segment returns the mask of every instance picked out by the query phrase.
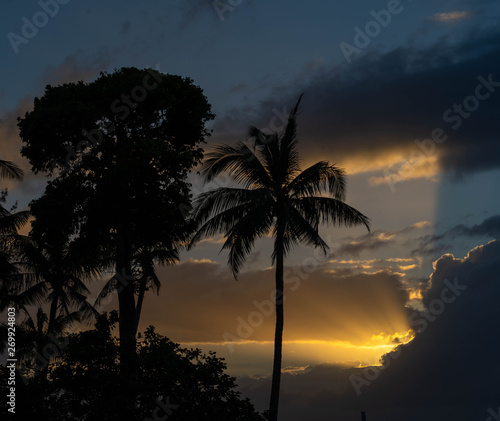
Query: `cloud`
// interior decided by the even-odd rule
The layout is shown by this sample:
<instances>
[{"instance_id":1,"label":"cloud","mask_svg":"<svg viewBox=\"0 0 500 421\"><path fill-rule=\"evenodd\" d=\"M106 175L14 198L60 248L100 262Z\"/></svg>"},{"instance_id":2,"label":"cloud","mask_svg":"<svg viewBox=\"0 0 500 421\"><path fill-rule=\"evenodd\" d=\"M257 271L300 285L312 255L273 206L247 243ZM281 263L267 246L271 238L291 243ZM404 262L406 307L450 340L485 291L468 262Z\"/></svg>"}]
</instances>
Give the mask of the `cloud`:
<instances>
[{"instance_id":1,"label":"cloud","mask_svg":"<svg viewBox=\"0 0 500 421\"><path fill-rule=\"evenodd\" d=\"M106 49L92 55L88 55L81 50L65 57L63 61L57 65L50 65L45 68L40 79L40 85L44 86L48 84L53 85L57 85L65 83L76 82L82 80L86 82L93 80L99 76L100 72L108 69L112 60L112 56L115 51Z\"/></svg>"},{"instance_id":2,"label":"cloud","mask_svg":"<svg viewBox=\"0 0 500 421\"><path fill-rule=\"evenodd\" d=\"M216 17L217 15L211 3L204 0L187 0L189 1L182 0L177 6L182 15L182 19L178 29L182 30L185 29L189 26L195 23L196 20L205 15L213 13L213 16Z\"/></svg>"},{"instance_id":3,"label":"cloud","mask_svg":"<svg viewBox=\"0 0 500 421\"><path fill-rule=\"evenodd\" d=\"M386 247L395 243L394 235L388 235L381 231L375 231L357 238L349 243L341 245L336 251L337 254L341 256L349 256L358 257L362 251L371 250L376 250L381 248Z\"/></svg>"},{"instance_id":4,"label":"cloud","mask_svg":"<svg viewBox=\"0 0 500 421\"><path fill-rule=\"evenodd\" d=\"M231 12L243 7L251 5L254 0L246 0L242 2L230 2L215 2L203 0L182 0L177 2L177 7L182 16L179 26L179 30L183 30L193 24L198 23L197 21L208 16L217 26L223 24L224 19L228 19Z\"/></svg>"},{"instance_id":5,"label":"cloud","mask_svg":"<svg viewBox=\"0 0 500 421\"><path fill-rule=\"evenodd\" d=\"M372 251L387 247L396 244L397 240L402 234L406 234L427 228L431 226L430 222L426 221L420 221L400 230L388 232L379 229L355 238L349 237L345 237L344 240L350 240L350 242L346 244L342 244L335 252L340 256L347 256L358 257L362 251Z\"/></svg>"},{"instance_id":6,"label":"cloud","mask_svg":"<svg viewBox=\"0 0 500 421\"><path fill-rule=\"evenodd\" d=\"M126 19L122 24L120 30L120 34L125 35L129 33L132 23L130 19Z\"/></svg>"},{"instance_id":7,"label":"cloud","mask_svg":"<svg viewBox=\"0 0 500 421\"><path fill-rule=\"evenodd\" d=\"M46 85L55 85L82 80L87 81L95 79L101 71L106 70L111 60L111 52L102 52L89 56L80 51L68 56L59 64L47 66L38 80L39 91L18 101L14 108L2 111L0 122L0 140L2 144L2 158L16 163L24 170L25 174L23 182L7 182L10 193L19 193L21 202L28 202L42 193L46 184L46 180L43 174L36 175L31 172L31 166L26 158L21 156L20 150L23 145L19 135L17 124L17 118L32 110L34 97L41 96Z\"/></svg>"},{"instance_id":8,"label":"cloud","mask_svg":"<svg viewBox=\"0 0 500 421\"><path fill-rule=\"evenodd\" d=\"M405 271L411 270L416 268L417 266L417 264L411 264L409 265L400 265L399 268L400 270Z\"/></svg>"},{"instance_id":9,"label":"cloud","mask_svg":"<svg viewBox=\"0 0 500 421\"><path fill-rule=\"evenodd\" d=\"M436 21L448 23L462 20L469 19L473 16L473 13L469 11L452 11L454 12L439 13L433 14L432 19Z\"/></svg>"},{"instance_id":10,"label":"cloud","mask_svg":"<svg viewBox=\"0 0 500 421\"><path fill-rule=\"evenodd\" d=\"M375 274L381 272L388 271L393 274L404 278L407 274L405 272L411 271L420 267L421 265L421 259L413 258L395 258L387 259L379 258L377 259L351 259L347 260L343 259L335 259L328 261L335 269L328 269L328 273L332 273L339 278L352 276L359 273L368 274ZM406 281L404 283L404 287L411 293L413 286L412 282Z\"/></svg>"},{"instance_id":11,"label":"cloud","mask_svg":"<svg viewBox=\"0 0 500 421\"><path fill-rule=\"evenodd\" d=\"M434 252L439 252L444 251L443 247L448 250L451 246L447 244L443 244L442 240L446 238L446 233L439 234L426 234L406 241L404 245L410 245L417 244L417 246L411 251L410 256L423 256L431 254Z\"/></svg>"},{"instance_id":12,"label":"cloud","mask_svg":"<svg viewBox=\"0 0 500 421\"><path fill-rule=\"evenodd\" d=\"M19 136L19 131L17 125L17 117L32 109L33 97L25 97L19 101L14 109L6 110L2 112L0 123L0 141L2 145L2 150L1 159L13 162L19 166L24 172L23 182L2 180L0 188L8 187L10 197L14 196L20 203L22 209L35 197L40 195L45 187L46 181L44 177L40 175L36 175L31 172L31 166L26 158L21 156L20 150L23 145Z\"/></svg>"},{"instance_id":13,"label":"cloud","mask_svg":"<svg viewBox=\"0 0 500 421\"><path fill-rule=\"evenodd\" d=\"M471 227L466 226L461 224L449 230L447 234L453 238L461 235L469 237L486 236L494 238L500 238L500 215L495 215L486 219L480 224L475 225Z\"/></svg>"},{"instance_id":14,"label":"cloud","mask_svg":"<svg viewBox=\"0 0 500 421\"><path fill-rule=\"evenodd\" d=\"M410 343L387 355L385 361L385 368L378 367L351 368L325 364L312 367L304 375L283 375L280 405L283 418L291 421L335 419L341 421L358 419L361 411L366 410L368 419L422 421L437 421L443 419L485 420L498 410L498 380L500 373L497 351L500 344L500 332L497 327L500 316L498 301L500 294L500 283L497 275L500 270L500 242L492 241L487 244L474 248L463 258L457 258L447 253L435 262L435 267L430 279L430 287L424 294L424 302L429 310L427 314L415 312L411 314L413 324L421 330ZM237 379L245 395L250 396L258 406L265 407L270 385L268 378L254 379ZM353 386L353 375L366 381L360 387L361 395L357 395Z\"/></svg>"},{"instance_id":15,"label":"cloud","mask_svg":"<svg viewBox=\"0 0 500 421\"><path fill-rule=\"evenodd\" d=\"M478 31L475 27L467 33L442 38L433 44L422 46L410 41L403 46L387 52L368 49L349 64L345 63L328 68L319 67L309 80L289 86L279 86L271 90L269 97L252 107L246 105L228 112L227 117L217 120L214 140L226 140L239 131L242 137L246 127L245 121L262 128L269 128L274 110L289 112L301 93L305 93L298 122L299 139L306 139L298 146L303 148L305 165L325 156L347 170L348 174L374 171L372 182L379 183L396 174L402 181L417 178L434 179L443 172L451 174L458 180L461 176L500 167L499 125L494 116L500 112L500 93L497 86L500 81L500 74L496 71L500 66L500 30L487 26ZM476 92L484 99L479 101ZM441 129L438 136L434 130ZM432 140L433 133L438 142Z\"/></svg>"},{"instance_id":16,"label":"cloud","mask_svg":"<svg viewBox=\"0 0 500 421\"><path fill-rule=\"evenodd\" d=\"M227 268L215 262L189 260L177 265L158 269L158 275L162 281L160 295L148 295L142 311L141 330L153 321L159 332L178 342L200 342L223 343L228 340L271 341L274 337L274 299L275 275L274 270L250 270L243 274L235 281ZM356 347L365 344L373 335L390 334L408 329L405 305L409 294L402 288L401 277L386 270L371 274L353 274L342 277L328 272L329 264L317 266L288 266L285 271L285 303L287 315L287 326L285 330L285 340L345 341Z\"/></svg>"},{"instance_id":17,"label":"cloud","mask_svg":"<svg viewBox=\"0 0 500 421\"><path fill-rule=\"evenodd\" d=\"M416 243L418 245L410 253L411 256L432 256L442 252L451 247L449 241L459 237L486 237L490 239L497 239L500 235L500 215L493 215L479 224L471 226L467 226L463 224L459 224L452 227L439 234L429 234L407 241L406 244Z\"/></svg>"}]
</instances>

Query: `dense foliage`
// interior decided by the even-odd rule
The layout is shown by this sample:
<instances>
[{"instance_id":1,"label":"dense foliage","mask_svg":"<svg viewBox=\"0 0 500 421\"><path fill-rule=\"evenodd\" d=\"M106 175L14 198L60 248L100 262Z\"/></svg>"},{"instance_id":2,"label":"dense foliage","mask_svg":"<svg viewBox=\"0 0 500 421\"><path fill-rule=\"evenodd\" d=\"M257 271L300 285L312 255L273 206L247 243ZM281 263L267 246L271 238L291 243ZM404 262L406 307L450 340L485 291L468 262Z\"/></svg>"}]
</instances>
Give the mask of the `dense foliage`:
<instances>
[{"instance_id":1,"label":"dense foliage","mask_svg":"<svg viewBox=\"0 0 500 421\"><path fill-rule=\"evenodd\" d=\"M248 399L242 399L236 390L235 379L224 373L226 364L213 353L204 354L198 349L185 349L158 334L151 325L138 342L137 359L137 381L133 388L135 413L127 413L127 420L157 420L182 421L204 420L231 421L258 421L263 419L254 409ZM28 377L17 380L17 410L11 419L62 420L68 421L101 420L120 420L122 415L118 415L120 402L117 392L120 380L119 369L119 343L112 333L117 320L116 312L111 312L109 316L105 314L99 316L94 329L69 335L59 341L63 348L54 362L50 363L47 369L47 376ZM1 391L2 397L7 394L6 385L3 381ZM6 372L5 366L1 366L3 379Z\"/></svg>"}]
</instances>

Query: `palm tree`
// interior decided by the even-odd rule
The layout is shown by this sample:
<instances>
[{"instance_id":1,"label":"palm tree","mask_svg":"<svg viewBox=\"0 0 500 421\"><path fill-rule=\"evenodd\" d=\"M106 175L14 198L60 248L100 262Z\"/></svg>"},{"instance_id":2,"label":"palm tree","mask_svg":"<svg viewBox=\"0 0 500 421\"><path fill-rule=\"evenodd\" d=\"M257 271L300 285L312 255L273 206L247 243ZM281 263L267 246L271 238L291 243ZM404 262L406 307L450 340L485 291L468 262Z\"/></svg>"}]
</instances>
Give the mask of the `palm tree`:
<instances>
[{"instance_id":1,"label":"palm tree","mask_svg":"<svg viewBox=\"0 0 500 421\"><path fill-rule=\"evenodd\" d=\"M159 296L159 291L161 286L161 282L157 275L156 270L156 266L168 266L177 263L179 259L178 249L186 245L179 242L179 244L171 245L171 249L154 249L150 247L143 247L136 251L132 257L131 274L124 280L120 274L116 273L109 279L106 282L95 301L94 306L97 307L101 305L106 298L115 291L119 290L123 281L129 281L133 283L137 302L135 308L135 321L134 338L137 334L140 318L144 301L145 293L149 290L154 290ZM110 259L105 261L109 265Z\"/></svg>"},{"instance_id":2,"label":"palm tree","mask_svg":"<svg viewBox=\"0 0 500 421\"><path fill-rule=\"evenodd\" d=\"M38 307L35 317L31 315L27 308L23 306L19 308L20 313L24 314L25 318L16 328L16 357L19 362L21 372L28 377L41 374L47 375L47 368L50 361L65 345L64 336L64 331L79 318L75 313L68 315L59 315L54 324L50 332L48 328L49 319L42 307ZM0 328L2 340L0 340L0 352L4 352L7 344L7 333L8 327L7 323L1 323Z\"/></svg>"},{"instance_id":3,"label":"palm tree","mask_svg":"<svg viewBox=\"0 0 500 421\"><path fill-rule=\"evenodd\" d=\"M13 212L15 207L9 210L2 205L6 202L7 190L0 191L0 312L4 309L6 304L10 286L5 281L18 270L12 262L13 248L13 244L18 237L17 231L28 221L30 213L27 211ZM25 173L15 164L9 161L0 160L0 179L15 180L20 181Z\"/></svg>"},{"instance_id":4,"label":"palm tree","mask_svg":"<svg viewBox=\"0 0 500 421\"><path fill-rule=\"evenodd\" d=\"M61 332L61 320L66 325L68 321L81 321L90 319L98 314L92 305L87 302L87 297L90 293L83 280L89 280L99 275L99 269L85 267L78 262L68 243L39 244L29 237L21 237L16 240L15 253L19 260L17 265L19 269L17 274L12 276L12 282L15 293L11 300L20 308L45 302L49 304L49 312L47 322L47 333Z\"/></svg>"},{"instance_id":5,"label":"palm tree","mask_svg":"<svg viewBox=\"0 0 500 421\"><path fill-rule=\"evenodd\" d=\"M271 421L277 421L282 357L284 259L293 246L302 243L319 247L327 254L329 247L317 232L320 223L342 226L364 225L369 231L369 218L345 203L346 182L343 170L322 160L301 172L297 147L296 118L301 98L300 97L281 133L266 134L254 127L249 128L250 145L240 141L235 147L225 144L217 146L214 152L208 154L201 174L208 183L222 173L227 171L243 188L221 187L198 196L194 203L193 217L198 229L191 242L193 244L202 238L222 233L226 236L222 249L229 249L228 263L235 278L246 257L251 250L256 239L270 233L274 239L272 258L276 277L276 323L272 383L269 412Z\"/></svg>"},{"instance_id":6,"label":"palm tree","mask_svg":"<svg viewBox=\"0 0 500 421\"><path fill-rule=\"evenodd\" d=\"M3 160L0 160L0 179L11 179L20 181L23 177L24 173L21 168L12 162Z\"/></svg>"},{"instance_id":7,"label":"palm tree","mask_svg":"<svg viewBox=\"0 0 500 421\"><path fill-rule=\"evenodd\" d=\"M27 221L29 217L29 212L25 211L22 212L12 213L15 207L9 211L2 204L6 202L7 190L5 189L0 191L0 234L3 239L5 235L11 234L24 225ZM9 161L0 160L0 179L15 180L19 181L22 180L24 173L17 165Z\"/></svg>"},{"instance_id":8,"label":"palm tree","mask_svg":"<svg viewBox=\"0 0 500 421\"><path fill-rule=\"evenodd\" d=\"M19 235L13 240L13 261L16 271L9 276L9 290L4 299L8 305L14 306L27 317L17 329L21 346L18 353L25 374L47 376L49 362L61 348L58 344L69 326L75 323L89 321L98 314L92 305L86 301L89 291L83 280L96 276L100 273L80 265L67 243L54 242L50 245L37 243L33 238ZM39 306L35 318L31 317L28 308L35 305ZM48 314L44 312L43 305L47 306ZM0 327L0 331L5 330L5 325ZM4 345L0 344L0 352Z\"/></svg>"}]
</instances>

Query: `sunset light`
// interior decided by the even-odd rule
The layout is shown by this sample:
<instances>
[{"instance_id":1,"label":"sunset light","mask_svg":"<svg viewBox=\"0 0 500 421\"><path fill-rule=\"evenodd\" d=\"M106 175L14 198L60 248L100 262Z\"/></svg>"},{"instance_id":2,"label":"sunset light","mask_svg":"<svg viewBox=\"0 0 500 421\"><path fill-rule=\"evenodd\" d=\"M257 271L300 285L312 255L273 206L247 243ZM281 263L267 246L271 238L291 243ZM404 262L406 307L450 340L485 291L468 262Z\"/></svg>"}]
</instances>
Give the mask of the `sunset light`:
<instances>
[{"instance_id":1,"label":"sunset light","mask_svg":"<svg viewBox=\"0 0 500 421\"><path fill-rule=\"evenodd\" d=\"M0 421L500 421L500 366L498 362L500 305L500 1L464 0L459 2L396 0L315 1L200 0L102 1L37 0L3 2L0 103L0 343Z\"/></svg>"}]
</instances>

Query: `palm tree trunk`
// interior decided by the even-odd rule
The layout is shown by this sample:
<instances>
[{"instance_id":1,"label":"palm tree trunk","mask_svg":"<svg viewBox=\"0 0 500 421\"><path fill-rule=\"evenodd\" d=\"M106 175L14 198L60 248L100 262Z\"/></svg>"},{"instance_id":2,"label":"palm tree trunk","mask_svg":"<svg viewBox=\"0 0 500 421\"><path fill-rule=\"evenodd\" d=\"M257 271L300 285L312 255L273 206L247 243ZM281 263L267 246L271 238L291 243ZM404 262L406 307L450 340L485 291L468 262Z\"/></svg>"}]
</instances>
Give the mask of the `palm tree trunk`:
<instances>
[{"instance_id":1,"label":"palm tree trunk","mask_svg":"<svg viewBox=\"0 0 500 421\"><path fill-rule=\"evenodd\" d=\"M55 296L52 301L50 305L49 318L48 320L47 333L45 336L44 345L49 344L52 339L56 337L52 335L54 335L55 325L54 327L57 314L58 301L57 291L54 291ZM40 351L45 359L45 363L39 375L43 378L48 379L48 368L51 356L43 353L43 347L40 347Z\"/></svg>"},{"instance_id":2,"label":"palm tree trunk","mask_svg":"<svg viewBox=\"0 0 500 421\"><path fill-rule=\"evenodd\" d=\"M138 327L140 319L144 297L146 289L144 283L141 283L140 291L139 291L136 308L135 317L135 325L134 336L136 336L137 335Z\"/></svg>"},{"instance_id":3,"label":"palm tree trunk","mask_svg":"<svg viewBox=\"0 0 500 421\"><path fill-rule=\"evenodd\" d=\"M51 303L49 315L48 328L47 327L48 333L53 333L54 327L55 322L57 314L58 298L57 294L53 299Z\"/></svg>"},{"instance_id":4,"label":"palm tree trunk","mask_svg":"<svg viewBox=\"0 0 500 421\"><path fill-rule=\"evenodd\" d=\"M118 281L119 320L120 346L122 354L125 358L135 353L135 299L134 286L132 281L130 252L125 233L120 233L118 237L117 257L116 264L116 270Z\"/></svg>"},{"instance_id":5,"label":"palm tree trunk","mask_svg":"<svg viewBox=\"0 0 500 421\"><path fill-rule=\"evenodd\" d=\"M274 346L274 356L270 405L269 411L271 421L277 421L278 417L278 411L281 375L282 351L282 341L284 321L283 290L284 285L283 274L284 259L282 246L283 242L282 235L281 238L277 238L277 242L279 249L277 252L276 261L276 322Z\"/></svg>"},{"instance_id":6,"label":"palm tree trunk","mask_svg":"<svg viewBox=\"0 0 500 421\"><path fill-rule=\"evenodd\" d=\"M135 364L136 349L135 332L135 299L134 286L132 278L130 245L127 239L126 228L117 229L116 275L118 280L119 324L120 346L120 372L121 380L119 402L117 410L117 418L131 416L135 408L135 389L134 391L136 369Z\"/></svg>"}]
</instances>

